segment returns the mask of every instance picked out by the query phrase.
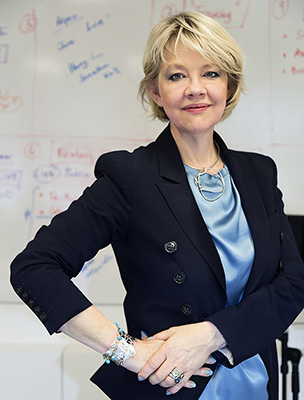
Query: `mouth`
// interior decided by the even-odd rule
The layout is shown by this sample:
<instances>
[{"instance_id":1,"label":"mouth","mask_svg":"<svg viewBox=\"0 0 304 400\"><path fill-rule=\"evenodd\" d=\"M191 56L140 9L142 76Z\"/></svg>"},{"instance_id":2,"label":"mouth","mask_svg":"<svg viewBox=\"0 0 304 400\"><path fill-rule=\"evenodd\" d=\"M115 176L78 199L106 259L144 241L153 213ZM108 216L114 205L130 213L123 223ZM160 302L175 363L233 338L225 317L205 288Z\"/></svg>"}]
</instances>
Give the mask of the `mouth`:
<instances>
[{"instance_id":1,"label":"mouth","mask_svg":"<svg viewBox=\"0 0 304 400\"><path fill-rule=\"evenodd\" d=\"M198 104L190 104L184 107L183 110L190 112L202 112L206 110L210 107L210 104L200 103Z\"/></svg>"}]
</instances>

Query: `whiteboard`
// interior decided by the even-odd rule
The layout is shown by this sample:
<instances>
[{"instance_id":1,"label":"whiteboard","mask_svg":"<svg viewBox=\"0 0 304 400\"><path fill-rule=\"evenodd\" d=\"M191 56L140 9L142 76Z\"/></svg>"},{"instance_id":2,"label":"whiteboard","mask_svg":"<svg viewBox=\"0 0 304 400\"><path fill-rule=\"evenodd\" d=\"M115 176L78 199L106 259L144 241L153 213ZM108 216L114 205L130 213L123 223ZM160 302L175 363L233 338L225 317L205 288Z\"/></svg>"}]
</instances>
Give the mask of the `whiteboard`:
<instances>
[{"instance_id":1,"label":"whiteboard","mask_svg":"<svg viewBox=\"0 0 304 400\"><path fill-rule=\"evenodd\" d=\"M228 29L244 51L247 91L231 117L216 128L231 148L262 152L273 157L279 166L279 184L284 193L286 212L290 214L304 214L304 182L301 167L304 154L304 0L120 0L0 0L0 185L1 239L0 302L18 301L8 283L8 266L16 254L21 251L42 224L48 224L53 216L67 207L93 180L93 165L100 154L115 149L131 149L155 139L165 125L147 118L137 97L138 84L142 76L141 62L146 40L153 25L161 18L181 10L195 10L212 16ZM92 301L100 303L120 304L124 295L111 249L107 247L85 265L76 282Z\"/></svg>"}]
</instances>

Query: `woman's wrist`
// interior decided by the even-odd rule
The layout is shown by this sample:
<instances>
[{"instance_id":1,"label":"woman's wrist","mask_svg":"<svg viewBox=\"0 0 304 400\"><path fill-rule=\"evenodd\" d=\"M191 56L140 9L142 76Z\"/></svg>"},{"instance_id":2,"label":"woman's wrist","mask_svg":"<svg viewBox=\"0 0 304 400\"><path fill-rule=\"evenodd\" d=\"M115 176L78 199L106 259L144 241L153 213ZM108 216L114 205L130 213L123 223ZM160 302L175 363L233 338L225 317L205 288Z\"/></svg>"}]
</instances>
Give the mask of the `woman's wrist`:
<instances>
[{"instance_id":1,"label":"woman's wrist","mask_svg":"<svg viewBox=\"0 0 304 400\"><path fill-rule=\"evenodd\" d=\"M103 355L106 363L108 364L112 361L116 363L116 364L120 366L129 358L135 355L136 351L134 345L136 339L124 332L116 322L115 324L117 329L115 338L110 346L107 350Z\"/></svg>"},{"instance_id":2,"label":"woman's wrist","mask_svg":"<svg viewBox=\"0 0 304 400\"><path fill-rule=\"evenodd\" d=\"M205 321L201 323L205 333L208 332L207 336L205 335L203 336L207 337L208 344L210 347L212 352L224 347L228 344L227 343L225 339L219 330L212 322L208 321Z\"/></svg>"},{"instance_id":3,"label":"woman's wrist","mask_svg":"<svg viewBox=\"0 0 304 400\"><path fill-rule=\"evenodd\" d=\"M102 340L103 338L102 348L100 352L103 354L109 349L117 336L117 328L115 324L111 322L111 326L107 327L109 328L105 330L102 335L103 336Z\"/></svg>"}]
</instances>

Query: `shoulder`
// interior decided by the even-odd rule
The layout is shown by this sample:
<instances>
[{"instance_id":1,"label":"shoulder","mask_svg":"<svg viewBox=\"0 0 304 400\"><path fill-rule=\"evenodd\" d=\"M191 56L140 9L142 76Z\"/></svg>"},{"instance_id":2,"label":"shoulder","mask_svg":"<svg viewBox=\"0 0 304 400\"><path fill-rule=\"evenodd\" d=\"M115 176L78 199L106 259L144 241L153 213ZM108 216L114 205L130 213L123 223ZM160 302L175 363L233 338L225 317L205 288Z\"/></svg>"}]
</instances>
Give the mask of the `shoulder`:
<instances>
[{"instance_id":1,"label":"shoulder","mask_svg":"<svg viewBox=\"0 0 304 400\"><path fill-rule=\"evenodd\" d=\"M242 168L246 170L249 174L255 176L261 174L269 175L267 174L269 173L272 175L277 173L277 168L274 160L270 156L259 153L233 150L229 150L231 156L235 159L241 164Z\"/></svg>"},{"instance_id":2,"label":"shoulder","mask_svg":"<svg viewBox=\"0 0 304 400\"><path fill-rule=\"evenodd\" d=\"M242 170L251 176L256 176L262 173L268 176L268 172L272 175L273 173L276 174L276 165L273 159L267 155L255 152L237 150L229 148L223 140L220 135L215 132L215 141L219 144L222 156L228 167L236 170Z\"/></svg>"},{"instance_id":3,"label":"shoulder","mask_svg":"<svg viewBox=\"0 0 304 400\"><path fill-rule=\"evenodd\" d=\"M98 178L105 174L112 175L117 173L121 174L128 173L134 173L140 169L145 168L156 160L155 149L155 141L145 146L141 146L135 149L131 152L124 150L114 151L102 154L98 159L95 165L94 173L97 179Z\"/></svg>"}]
</instances>

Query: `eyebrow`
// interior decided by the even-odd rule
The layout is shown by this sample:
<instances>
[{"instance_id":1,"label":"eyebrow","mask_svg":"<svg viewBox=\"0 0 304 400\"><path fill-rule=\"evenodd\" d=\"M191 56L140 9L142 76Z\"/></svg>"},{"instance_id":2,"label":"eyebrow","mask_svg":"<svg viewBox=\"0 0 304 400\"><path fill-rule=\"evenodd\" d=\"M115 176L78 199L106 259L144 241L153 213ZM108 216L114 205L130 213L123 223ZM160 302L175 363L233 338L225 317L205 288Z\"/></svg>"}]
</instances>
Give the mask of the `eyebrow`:
<instances>
[{"instance_id":1,"label":"eyebrow","mask_svg":"<svg viewBox=\"0 0 304 400\"><path fill-rule=\"evenodd\" d=\"M175 63L173 64L168 64L167 62L165 69L165 70L174 69L187 69L187 67L182 64ZM205 64L204 66L203 64L201 68L204 69L217 68L219 68L214 65L209 64Z\"/></svg>"}]
</instances>

